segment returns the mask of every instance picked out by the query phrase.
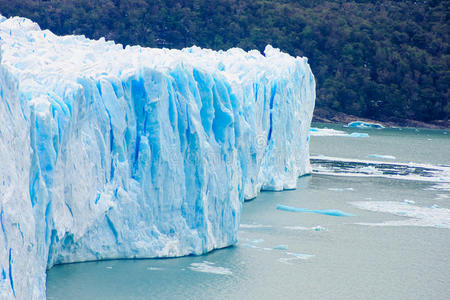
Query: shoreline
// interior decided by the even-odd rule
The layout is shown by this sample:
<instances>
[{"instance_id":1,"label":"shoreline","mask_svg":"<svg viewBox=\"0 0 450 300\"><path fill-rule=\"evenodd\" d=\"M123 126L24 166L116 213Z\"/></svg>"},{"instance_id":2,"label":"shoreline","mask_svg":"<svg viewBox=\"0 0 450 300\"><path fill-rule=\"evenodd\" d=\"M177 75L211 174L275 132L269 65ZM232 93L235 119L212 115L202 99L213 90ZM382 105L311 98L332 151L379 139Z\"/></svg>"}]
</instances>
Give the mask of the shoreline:
<instances>
[{"instance_id":1,"label":"shoreline","mask_svg":"<svg viewBox=\"0 0 450 300\"><path fill-rule=\"evenodd\" d=\"M320 108L316 107L314 110L312 122L317 122L339 124L347 124L354 121L362 121L370 123L377 123L381 124L386 127L406 127L415 128L438 129L450 129L450 121L440 120L429 122L424 122L408 119L396 119L378 120L370 119L335 111L325 108Z\"/></svg>"}]
</instances>

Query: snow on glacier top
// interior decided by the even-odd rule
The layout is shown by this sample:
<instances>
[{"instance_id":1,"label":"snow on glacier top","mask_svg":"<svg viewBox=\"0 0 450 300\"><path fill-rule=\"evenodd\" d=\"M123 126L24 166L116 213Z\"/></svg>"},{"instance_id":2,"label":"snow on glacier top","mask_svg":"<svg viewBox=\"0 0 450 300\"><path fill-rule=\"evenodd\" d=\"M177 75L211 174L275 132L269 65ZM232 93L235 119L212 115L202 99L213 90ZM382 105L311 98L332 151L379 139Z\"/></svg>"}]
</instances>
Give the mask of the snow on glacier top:
<instances>
[{"instance_id":1,"label":"snow on glacier top","mask_svg":"<svg viewBox=\"0 0 450 300\"><path fill-rule=\"evenodd\" d=\"M232 48L226 51L216 51L195 46L181 50L169 49L148 48L139 46L127 46L103 39L95 40L73 35L58 36L47 30L41 30L38 24L26 18L16 17L7 19L0 15L0 34L1 44L7 44L6 48L2 47L4 63L15 69L12 73L19 74L22 82L26 82L30 92L42 90L39 86L56 90L61 81L72 82L81 77L117 76L119 78L125 77L139 68L149 68L160 71L175 69L178 65L191 66L212 73L217 73L226 77L228 81L237 83L258 78L264 73L265 78L279 78L290 74L286 70L294 67L293 61L298 60L307 63L307 58L293 57L269 45L265 48L263 56L258 50L245 51L239 48Z\"/></svg>"}]
</instances>

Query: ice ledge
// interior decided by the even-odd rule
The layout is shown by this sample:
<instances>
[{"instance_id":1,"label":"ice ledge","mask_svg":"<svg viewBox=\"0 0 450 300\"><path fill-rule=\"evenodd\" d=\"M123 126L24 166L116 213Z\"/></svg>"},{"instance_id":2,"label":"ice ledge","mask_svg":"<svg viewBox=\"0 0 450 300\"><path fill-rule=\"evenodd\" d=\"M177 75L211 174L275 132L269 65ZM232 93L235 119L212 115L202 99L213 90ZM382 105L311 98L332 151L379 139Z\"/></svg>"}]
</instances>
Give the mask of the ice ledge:
<instances>
[{"instance_id":1,"label":"ice ledge","mask_svg":"<svg viewBox=\"0 0 450 300\"><path fill-rule=\"evenodd\" d=\"M103 40L90 40L80 36L57 36L25 18L0 18L0 33L2 52L0 72L0 225L0 298L36 299L45 298L45 270L57 263L114 258L157 257L199 254L236 243L242 199L255 197L261 189L278 190L295 187L297 177L309 171L308 134L315 98L315 82L306 59L292 57L270 46L266 47L265 56L256 51L246 52L237 48L217 52L196 47L180 50L127 47Z\"/></svg>"}]
</instances>

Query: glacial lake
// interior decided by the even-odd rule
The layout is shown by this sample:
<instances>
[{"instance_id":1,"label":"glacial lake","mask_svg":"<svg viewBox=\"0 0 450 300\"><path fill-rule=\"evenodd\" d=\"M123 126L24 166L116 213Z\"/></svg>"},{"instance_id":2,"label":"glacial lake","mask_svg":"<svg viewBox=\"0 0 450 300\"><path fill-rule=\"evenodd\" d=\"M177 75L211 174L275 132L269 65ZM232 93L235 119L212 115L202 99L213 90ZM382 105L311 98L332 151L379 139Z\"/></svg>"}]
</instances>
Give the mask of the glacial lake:
<instances>
[{"instance_id":1,"label":"glacial lake","mask_svg":"<svg viewBox=\"0 0 450 300\"><path fill-rule=\"evenodd\" d=\"M202 255L168 259L122 260L81 263L55 266L47 273L47 299L450 299L450 132L444 130L378 129L344 128L338 125L312 124L318 129L311 138L312 175L298 178L298 190L278 192L263 192L255 200L243 203L238 245ZM288 211L301 209L313 210L311 212ZM341 214L352 216L334 216Z\"/></svg>"}]
</instances>

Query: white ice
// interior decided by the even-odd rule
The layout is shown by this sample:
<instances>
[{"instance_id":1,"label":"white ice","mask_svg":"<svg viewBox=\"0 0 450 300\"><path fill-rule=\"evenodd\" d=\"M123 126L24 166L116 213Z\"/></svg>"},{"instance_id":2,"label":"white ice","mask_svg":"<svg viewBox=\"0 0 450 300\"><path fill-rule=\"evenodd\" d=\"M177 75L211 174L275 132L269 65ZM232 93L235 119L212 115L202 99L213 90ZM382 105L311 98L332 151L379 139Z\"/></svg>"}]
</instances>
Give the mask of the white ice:
<instances>
[{"instance_id":1,"label":"white ice","mask_svg":"<svg viewBox=\"0 0 450 300\"><path fill-rule=\"evenodd\" d=\"M201 263L191 263L190 267L188 268L192 270L192 271L222 275L232 275L232 271L228 268L217 266L214 265L216 264L208 261L204 261Z\"/></svg>"},{"instance_id":2,"label":"white ice","mask_svg":"<svg viewBox=\"0 0 450 300\"><path fill-rule=\"evenodd\" d=\"M380 223L358 223L362 225L379 226L418 226L425 227L450 228L450 209L446 208L441 208L436 206L426 207L417 206L410 203L389 201L362 201L360 202L352 202L351 204L361 209L378 212L390 213L402 217L407 217L407 219L387 221Z\"/></svg>"},{"instance_id":3,"label":"white ice","mask_svg":"<svg viewBox=\"0 0 450 300\"><path fill-rule=\"evenodd\" d=\"M46 270L55 264L103 259L161 257L201 254L236 243L242 200L256 196L261 189L278 190L295 188L298 176L310 172L308 142L308 135L315 99L315 82L306 58L292 57L270 46L263 53L235 48L219 52L195 47L181 50L153 49L136 46L124 47L111 41L86 39L82 36L57 36L27 19L0 17L1 58L0 69L0 298L45 299Z\"/></svg>"}]
</instances>

